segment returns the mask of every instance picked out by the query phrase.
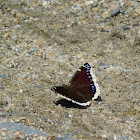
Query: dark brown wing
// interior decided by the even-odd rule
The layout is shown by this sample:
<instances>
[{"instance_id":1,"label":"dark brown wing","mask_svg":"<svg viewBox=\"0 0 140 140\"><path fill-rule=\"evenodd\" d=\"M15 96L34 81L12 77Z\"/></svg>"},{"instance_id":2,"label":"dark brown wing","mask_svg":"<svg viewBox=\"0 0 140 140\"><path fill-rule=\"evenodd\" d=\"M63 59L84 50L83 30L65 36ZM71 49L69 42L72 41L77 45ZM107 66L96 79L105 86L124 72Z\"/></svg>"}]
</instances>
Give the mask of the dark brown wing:
<instances>
[{"instance_id":1,"label":"dark brown wing","mask_svg":"<svg viewBox=\"0 0 140 140\"><path fill-rule=\"evenodd\" d=\"M76 72L72 78L69 83L70 83L69 85L65 86L58 86L53 88L52 90L56 92L57 93L58 93L69 100L74 101L76 103L77 103L81 105L83 104L85 107L85 105L89 105L89 101L92 100L92 96L93 98L96 91L96 88L93 81L92 82L92 78L90 74L90 65L87 63L85 63L84 66L80 67L80 69Z\"/></svg>"},{"instance_id":2,"label":"dark brown wing","mask_svg":"<svg viewBox=\"0 0 140 140\"><path fill-rule=\"evenodd\" d=\"M70 85L74 87L76 89L80 91L85 90L87 91L83 94L92 94L92 96L93 98L96 91L96 88L92 79L90 72L90 68L86 67L87 66L83 66L75 73L70 81ZM88 63L87 65L90 67L90 66Z\"/></svg>"},{"instance_id":3,"label":"dark brown wing","mask_svg":"<svg viewBox=\"0 0 140 140\"><path fill-rule=\"evenodd\" d=\"M91 91L88 89L89 90L85 89L80 90L82 89L75 89L74 87L70 86L62 86L64 87L60 86L56 86L58 87L54 87L52 90L56 92L57 93L58 93L63 96L70 99L76 101L74 102L85 103L91 100L92 98Z\"/></svg>"}]
</instances>

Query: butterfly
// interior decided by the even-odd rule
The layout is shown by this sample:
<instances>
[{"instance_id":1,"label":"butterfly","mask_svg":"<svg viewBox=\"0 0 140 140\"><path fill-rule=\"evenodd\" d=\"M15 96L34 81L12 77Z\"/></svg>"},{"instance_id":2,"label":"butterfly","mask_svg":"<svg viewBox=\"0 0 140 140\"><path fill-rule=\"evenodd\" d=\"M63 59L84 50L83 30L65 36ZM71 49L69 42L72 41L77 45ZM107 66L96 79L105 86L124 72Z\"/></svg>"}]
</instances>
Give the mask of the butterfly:
<instances>
[{"instance_id":1,"label":"butterfly","mask_svg":"<svg viewBox=\"0 0 140 140\"><path fill-rule=\"evenodd\" d=\"M90 71L91 67L88 63L86 63L78 69L70 80L68 85L60 86L56 86L52 88L52 91L59 94L62 97L68 100L68 101L72 101L72 102L77 104L81 106L89 106L91 102L91 100L97 99L100 94L100 89L98 83L97 84L95 75L91 75Z\"/></svg>"}]
</instances>

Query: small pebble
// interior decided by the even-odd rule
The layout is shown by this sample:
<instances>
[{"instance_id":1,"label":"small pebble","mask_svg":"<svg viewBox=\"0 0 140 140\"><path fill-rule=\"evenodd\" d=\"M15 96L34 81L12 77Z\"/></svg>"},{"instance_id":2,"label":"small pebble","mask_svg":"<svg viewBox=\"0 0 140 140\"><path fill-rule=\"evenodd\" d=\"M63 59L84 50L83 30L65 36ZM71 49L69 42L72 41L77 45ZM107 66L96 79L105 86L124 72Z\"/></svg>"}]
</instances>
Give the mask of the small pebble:
<instances>
[{"instance_id":1,"label":"small pebble","mask_svg":"<svg viewBox=\"0 0 140 140\"><path fill-rule=\"evenodd\" d=\"M7 11L8 13L11 9L9 6L7 9Z\"/></svg>"},{"instance_id":2,"label":"small pebble","mask_svg":"<svg viewBox=\"0 0 140 140\"><path fill-rule=\"evenodd\" d=\"M94 2L91 6L94 8L95 7L97 7L97 2Z\"/></svg>"},{"instance_id":3,"label":"small pebble","mask_svg":"<svg viewBox=\"0 0 140 140\"><path fill-rule=\"evenodd\" d=\"M37 137L39 136L36 134L34 134L35 139Z\"/></svg>"},{"instance_id":4,"label":"small pebble","mask_svg":"<svg viewBox=\"0 0 140 140\"><path fill-rule=\"evenodd\" d=\"M21 93L23 93L23 90L21 89L18 91Z\"/></svg>"},{"instance_id":5,"label":"small pebble","mask_svg":"<svg viewBox=\"0 0 140 140\"><path fill-rule=\"evenodd\" d=\"M130 28L128 27L123 26L125 27L121 27L121 30L125 31L126 30L130 30Z\"/></svg>"},{"instance_id":6,"label":"small pebble","mask_svg":"<svg viewBox=\"0 0 140 140\"><path fill-rule=\"evenodd\" d=\"M0 74L0 78L3 79L7 79L7 76L3 74L1 76Z\"/></svg>"},{"instance_id":7,"label":"small pebble","mask_svg":"<svg viewBox=\"0 0 140 140\"><path fill-rule=\"evenodd\" d=\"M139 15L140 15L140 7L136 9L135 8L135 12Z\"/></svg>"},{"instance_id":8,"label":"small pebble","mask_svg":"<svg viewBox=\"0 0 140 140\"><path fill-rule=\"evenodd\" d=\"M33 47L29 50L32 52L36 49Z\"/></svg>"},{"instance_id":9,"label":"small pebble","mask_svg":"<svg viewBox=\"0 0 140 140\"><path fill-rule=\"evenodd\" d=\"M69 120L65 122L67 124L65 125L70 125L71 124L71 120Z\"/></svg>"},{"instance_id":10,"label":"small pebble","mask_svg":"<svg viewBox=\"0 0 140 140\"><path fill-rule=\"evenodd\" d=\"M122 9L121 12L123 14L125 14L125 9Z\"/></svg>"},{"instance_id":11,"label":"small pebble","mask_svg":"<svg viewBox=\"0 0 140 140\"><path fill-rule=\"evenodd\" d=\"M60 121L57 121L55 122L59 125L60 125L64 124Z\"/></svg>"},{"instance_id":12,"label":"small pebble","mask_svg":"<svg viewBox=\"0 0 140 140\"><path fill-rule=\"evenodd\" d=\"M114 16L117 16L120 12L120 8L117 8L113 10L111 14L112 18Z\"/></svg>"},{"instance_id":13,"label":"small pebble","mask_svg":"<svg viewBox=\"0 0 140 140\"><path fill-rule=\"evenodd\" d=\"M3 38L7 38L10 34L11 33L5 33L3 36Z\"/></svg>"},{"instance_id":14,"label":"small pebble","mask_svg":"<svg viewBox=\"0 0 140 140\"><path fill-rule=\"evenodd\" d=\"M6 136L6 133L5 132L1 132L1 136Z\"/></svg>"},{"instance_id":15,"label":"small pebble","mask_svg":"<svg viewBox=\"0 0 140 140\"><path fill-rule=\"evenodd\" d=\"M21 17L21 13L16 13L16 17L19 18Z\"/></svg>"},{"instance_id":16,"label":"small pebble","mask_svg":"<svg viewBox=\"0 0 140 140\"><path fill-rule=\"evenodd\" d=\"M102 66L100 67L105 66L106 66L106 64L102 62L99 62L99 66Z\"/></svg>"},{"instance_id":17,"label":"small pebble","mask_svg":"<svg viewBox=\"0 0 140 140\"><path fill-rule=\"evenodd\" d=\"M22 132L23 131L16 131L14 134L14 136L18 137Z\"/></svg>"},{"instance_id":18,"label":"small pebble","mask_svg":"<svg viewBox=\"0 0 140 140\"><path fill-rule=\"evenodd\" d=\"M10 112L11 109L9 105L8 107L5 108L5 111Z\"/></svg>"},{"instance_id":19,"label":"small pebble","mask_svg":"<svg viewBox=\"0 0 140 140\"><path fill-rule=\"evenodd\" d=\"M71 118L72 116L73 115L67 114L66 113L66 118Z\"/></svg>"},{"instance_id":20,"label":"small pebble","mask_svg":"<svg viewBox=\"0 0 140 140\"><path fill-rule=\"evenodd\" d=\"M99 9L98 7L94 7L93 9L96 13L97 11L98 13Z\"/></svg>"},{"instance_id":21,"label":"small pebble","mask_svg":"<svg viewBox=\"0 0 140 140\"><path fill-rule=\"evenodd\" d=\"M123 136L115 135L114 138L114 140L129 140L129 136Z\"/></svg>"}]
</instances>

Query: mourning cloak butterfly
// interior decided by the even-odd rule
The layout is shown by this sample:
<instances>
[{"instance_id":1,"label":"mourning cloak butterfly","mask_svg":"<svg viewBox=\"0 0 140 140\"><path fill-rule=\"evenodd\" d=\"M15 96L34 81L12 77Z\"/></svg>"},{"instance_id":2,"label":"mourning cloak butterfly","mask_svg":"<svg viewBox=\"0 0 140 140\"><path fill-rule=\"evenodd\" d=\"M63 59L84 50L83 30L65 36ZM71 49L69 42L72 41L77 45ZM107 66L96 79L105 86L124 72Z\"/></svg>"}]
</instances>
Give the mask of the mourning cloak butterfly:
<instances>
[{"instance_id":1,"label":"mourning cloak butterfly","mask_svg":"<svg viewBox=\"0 0 140 140\"><path fill-rule=\"evenodd\" d=\"M93 74L92 77L90 73L91 66L87 63L85 63L84 66L80 67L76 72L71 79L69 83L69 85L59 86L53 87L52 90L57 93L64 98L77 104L82 106L86 106L90 105L91 100L97 99L100 93L99 85L96 82L96 78Z\"/></svg>"}]
</instances>

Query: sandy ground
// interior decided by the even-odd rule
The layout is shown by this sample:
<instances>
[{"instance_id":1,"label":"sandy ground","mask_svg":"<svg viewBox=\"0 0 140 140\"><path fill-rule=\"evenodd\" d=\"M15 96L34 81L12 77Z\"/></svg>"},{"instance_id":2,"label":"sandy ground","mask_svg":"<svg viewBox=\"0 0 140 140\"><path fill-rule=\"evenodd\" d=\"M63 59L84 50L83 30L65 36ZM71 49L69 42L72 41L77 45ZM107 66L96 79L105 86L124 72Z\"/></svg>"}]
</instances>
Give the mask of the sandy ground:
<instances>
[{"instance_id":1,"label":"sandy ground","mask_svg":"<svg viewBox=\"0 0 140 140\"><path fill-rule=\"evenodd\" d=\"M68 139L85 139L89 140L94 139L133 139L138 140L140 135L140 85L139 81L140 77L140 34L139 17L140 13L139 0L129 1L123 1L120 3L117 1L96 1L97 3L93 1L46 1L8 0L5 2L0 0L0 122L4 121L9 122L22 123L33 128L40 130L46 133L48 139L55 139L59 138ZM94 73L98 79L98 83L100 87L102 101L92 101L91 106L85 109L80 108L62 99L50 90L53 86L67 84L76 70L86 62L87 62L94 66ZM115 16L111 16L112 11L117 8L120 8L120 13ZM21 133L14 132L12 137L13 139L20 138ZM9 136L8 131L2 129L0 138L4 140L3 131ZM33 139L37 138L37 134Z\"/></svg>"}]
</instances>

